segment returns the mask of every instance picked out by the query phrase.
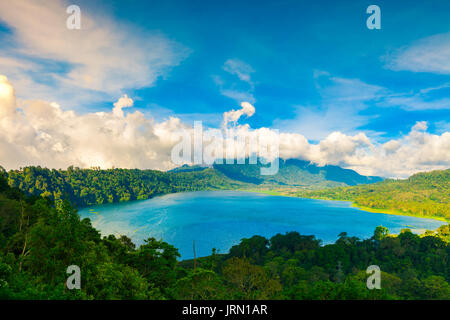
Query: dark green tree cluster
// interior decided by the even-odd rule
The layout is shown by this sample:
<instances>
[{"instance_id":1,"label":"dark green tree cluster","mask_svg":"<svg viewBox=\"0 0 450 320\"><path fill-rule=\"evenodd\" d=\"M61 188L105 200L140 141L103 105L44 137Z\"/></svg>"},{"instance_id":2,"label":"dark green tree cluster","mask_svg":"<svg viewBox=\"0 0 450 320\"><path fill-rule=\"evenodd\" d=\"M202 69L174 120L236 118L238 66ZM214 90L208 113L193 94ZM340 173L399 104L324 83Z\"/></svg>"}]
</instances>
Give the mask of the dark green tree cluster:
<instances>
[{"instance_id":1,"label":"dark green tree cluster","mask_svg":"<svg viewBox=\"0 0 450 320\"><path fill-rule=\"evenodd\" d=\"M119 169L100 170L99 168L83 169L70 167L66 170L59 170L36 167L26 167L20 170L12 170L8 172L8 184L23 191L27 194L38 196L47 197L59 204L64 200L68 200L78 207L108 203L147 199L157 195L176 192L223 189L232 189L241 185L228 179L224 175L212 169L206 169L201 171L185 172L163 172L155 170Z\"/></svg>"},{"instance_id":2,"label":"dark green tree cluster","mask_svg":"<svg viewBox=\"0 0 450 320\"><path fill-rule=\"evenodd\" d=\"M304 236L294 232L276 235L270 239L258 236L242 240L239 245L232 247L229 254L217 257L213 268L225 284L232 283L228 290L228 297L250 299L256 298L291 299L450 299L450 266L449 262L450 252L450 230L448 225L443 225L438 231L419 236L406 229L397 236L391 236L385 227L377 227L371 239L363 240L341 233L336 243L323 246L314 236ZM367 276L366 270L369 265L378 265L381 270L381 290L369 290L366 285ZM200 259L200 264L211 266L211 257ZM260 281L265 284L259 286ZM196 288L201 292L202 288Z\"/></svg>"},{"instance_id":3,"label":"dark green tree cluster","mask_svg":"<svg viewBox=\"0 0 450 320\"><path fill-rule=\"evenodd\" d=\"M409 214L426 217L437 217L444 218L450 221L450 169L414 174L410 178L403 180L386 180L374 184L343 187L313 191L303 191L296 194L297 196L333 200L347 200L352 201L359 206L377 209L384 209L393 210L400 213Z\"/></svg>"},{"instance_id":4,"label":"dark green tree cluster","mask_svg":"<svg viewBox=\"0 0 450 320\"><path fill-rule=\"evenodd\" d=\"M164 297L164 289L177 278L174 273L177 262L178 250L166 243L150 238L137 250L128 238L124 237L117 239L113 237L101 238L99 232L91 226L89 219L80 220L76 211L66 200L57 209L48 198L26 196L20 190L7 186L4 171L0 180L0 299L158 299ZM67 277L66 270L69 265L80 266L82 274L82 290L68 290L65 284Z\"/></svg>"},{"instance_id":5,"label":"dark green tree cluster","mask_svg":"<svg viewBox=\"0 0 450 320\"><path fill-rule=\"evenodd\" d=\"M294 232L276 235L270 239L258 236L243 240L224 255L214 254L192 261L178 261L179 254L177 249L161 240L150 238L138 248L125 236L118 238L112 235L102 238L97 230L92 227L89 219L80 220L76 211L68 201L63 201L57 206L48 198L26 195L17 188L11 188L6 181L7 174L0 170L0 299L450 299L449 245L450 233L448 225L441 227L438 231L419 236L406 230L397 236L390 236L388 230L382 227L376 228L373 238L362 241L342 233L336 243L324 246L313 236L304 236ZM382 290L367 290L365 269L372 264L378 264L382 271ZM70 265L78 265L81 270L81 289L69 290L65 284L69 275L65 272Z\"/></svg>"}]
</instances>

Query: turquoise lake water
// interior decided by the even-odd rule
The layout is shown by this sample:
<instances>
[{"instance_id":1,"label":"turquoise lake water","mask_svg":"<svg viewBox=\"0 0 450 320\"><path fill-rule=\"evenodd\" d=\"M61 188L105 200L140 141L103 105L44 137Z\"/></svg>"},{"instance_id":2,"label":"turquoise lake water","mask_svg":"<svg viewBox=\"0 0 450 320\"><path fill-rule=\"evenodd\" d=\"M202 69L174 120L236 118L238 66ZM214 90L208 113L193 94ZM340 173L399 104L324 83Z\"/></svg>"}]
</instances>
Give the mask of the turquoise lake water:
<instances>
[{"instance_id":1,"label":"turquoise lake water","mask_svg":"<svg viewBox=\"0 0 450 320\"><path fill-rule=\"evenodd\" d=\"M268 195L250 192L230 191L204 191L196 192L170 194L147 200L116 204L110 204L81 209L79 213L82 218L89 217L94 227L100 230L102 234L127 235L138 245L143 243L144 239L151 237L162 239L178 248L183 259L193 258L193 241L195 240L197 257L211 254L212 247L218 249L220 253L225 253L243 238L259 235L269 238L275 234L296 231L304 235L314 235L326 244L334 242L340 232L347 232L349 236L356 236L362 239L371 237L375 228L380 225L388 227L391 233L399 233L402 228L409 228L416 232L422 232L426 229L435 229L445 223L437 220L366 212L352 207L350 202L316 200Z\"/></svg>"}]
</instances>

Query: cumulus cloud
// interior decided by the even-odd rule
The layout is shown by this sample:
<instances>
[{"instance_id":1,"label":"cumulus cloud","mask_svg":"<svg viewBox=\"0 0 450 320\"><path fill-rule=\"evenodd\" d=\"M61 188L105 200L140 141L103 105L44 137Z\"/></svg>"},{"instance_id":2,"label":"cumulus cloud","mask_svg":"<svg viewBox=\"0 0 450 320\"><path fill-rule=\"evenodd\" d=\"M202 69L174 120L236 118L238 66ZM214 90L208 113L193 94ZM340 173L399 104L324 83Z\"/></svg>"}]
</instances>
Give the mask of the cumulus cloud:
<instances>
[{"instance_id":1,"label":"cumulus cloud","mask_svg":"<svg viewBox=\"0 0 450 320\"><path fill-rule=\"evenodd\" d=\"M15 97L14 89L5 76L1 76L0 81L0 164L10 169L28 165L39 165L55 168L65 168L71 165L82 167L99 166L103 168L109 168L113 166L128 168L150 168L167 169L174 166L170 161L170 150L180 137L175 133L185 127L178 118L173 118L157 123L152 118L147 118L139 111L131 112L125 115L122 108L132 106L133 101L125 95L115 103L111 112L99 112L80 115L73 111L63 111L59 104L36 100L28 100L21 103L19 107Z\"/></svg>"},{"instance_id":2,"label":"cumulus cloud","mask_svg":"<svg viewBox=\"0 0 450 320\"><path fill-rule=\"evenodd\" d=\"M12 86L8 81L7 77L2 75L0 75L0 117L5 118L7 118L12 115L15 111L15 94L14 90Z\"/></svg>"},{"instance_id":3,"label":"cumulus cloud","mask_svg":"<svg viewBox=\"0 0 450 320\"><path fill-rule=\"evenodd\" d=\"M0 76L0 164L8 169L31 165L38 165L54 168L66 168L71 165L82 167L99 166L103 168L117 167L167 170L177 165L171 161L172 148L181 141L180 132L193 132L193 126L174 117L158 122L137 111L132 110L134 101L124 94L112 107L110 112L99 112L80 115L71 110L64 111L59 104L38 100L17 101L13 87L5 76ZM301 158L321 165L332 164L353 169L363 174L391 177L407 177L414 172L448 168L450 164L450 132L445 132L440 135L427 133L428 123L418 121L407 135L381 144L371 140L363 133L351 135L337 131L333 132L316 144L310 143L302 134L285 132L279 134L279 155L283 158ZM243 102L240 109L224 113L224 125L214 131L230 134L223 139L215 141L224 147L227 137L236 137L245 145L247 140L239 138L252 136L269 145L277 131L267 128L251 129L248 124L236 125L237 120L243 115L252 116L255 112L254 106L247 102ZM243 150L238 141L236 150ZM124 112L123 108L129 108L128 113Z\"/></svg>"},{"instance_id":4,"label":"cumulus cloud","mask_svg":"<svg viewBox=\"0 0 450 320\"><path fill-rule=\"evenodd\" d=\"M413 131L424 131L428 129L428 125L426 121L418 121L420 122L416 122L416 123L412 128Z\"/></svg>"},{"instance_id":5,"label":"cumulus cloud","mask_svg":"<svg viewBox=\"0 0 450 320\"><path fill-rule=\"evenodd\" d=\"M124 115L123 110L121 109L128 107L132 107L134 102L132 102L134 101L125 94L115 103L114 102L114 107L112 111L113 115L117 116L118 117L123 117Z\"/></svg>"},{"instance_id":6,"label":"cumulus cloud","mask_svg":"<svg viewBox=\"0 0 450 320\"><path fill-rule=\"evenodd\" d=\"M226 127L230 122L235 123L238 121L241 116L246 115L247 117L251 117L255 112L255 109L253 105L252 105L248 102L242 102L241 105L241 109L237 110L232 110L224 113L224 119L223 123Z\"/></svg>"},{"instance_id":7,"label":"cumulus cloud","mask_svg":"<svg viewBox=\"0 0 450 320\"><path fill-rule=\"evenodd\" d=\"M441 135L428 134L426 122L418 122L411 130L408 134L396 140L391 140L383 144L372 142L362 134L351 137L345 135L338 138L335 143L339 146L337 150L322 147L322 141L317 147L316 156L312 158L318 162L323 161L327 163L340 165L349 168L351 168L361 173L371 175L379 175L387 177L406 177L418 171L427 171L437 169L446 169L450 167L450 133L446 132Z\"/></svg>"}]
</instances>

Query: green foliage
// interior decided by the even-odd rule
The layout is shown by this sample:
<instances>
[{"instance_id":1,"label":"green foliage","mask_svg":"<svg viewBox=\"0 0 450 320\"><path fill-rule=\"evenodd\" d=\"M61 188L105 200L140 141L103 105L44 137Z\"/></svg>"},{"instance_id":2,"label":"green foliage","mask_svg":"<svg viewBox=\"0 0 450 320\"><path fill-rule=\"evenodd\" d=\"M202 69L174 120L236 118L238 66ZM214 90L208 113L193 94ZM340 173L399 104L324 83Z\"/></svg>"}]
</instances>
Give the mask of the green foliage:
<instances>
[{"instance_id":1,"label":"green foliage","mask_svg":"<svg viewBox=\"0 0 450 320\"><path fill-rule=\"evenodd\" d=\"M284 187L325 188L374 182L382 178L361 176L354 171L332 166L319 167L308 162L293 159L285 160L280 159L280 167L277 175L260 175L261 163L250 165L247 158L247 164L230 164L224 165L216 164L211 168L195 166L183 166L167 172L163 172L155 170L119 169L100 170L99 168L83 169L70 167L65 170L49 169L31 166L7 172L0 167L0 175L7 178L9 186L19 189L29 195L40 196L52 200L59 206L64 200L68 200L78 208L88 206L109 203L148 199L157 195L177 192L205 190L264 188L273 186Z\"/></svg>"},{"instance_id":2,"label":"green foliage","mask_svg":"<svg viewBox=\"0 0 450 320\"><path fill-rule=\"evenodd\" d=\"M314 237L303 236L295 232L275 235L268 241L269 245L266 251L254 251L241 259L242 251L237 249L246 247L249 239L245 239L223 258L224 276L227 280L228 269L244 269L248 271L235 271L233 287L240 288L241 298L248 298L248 287L257 287L248 274L253 267L249 265L250 261L266 269L270 275L270 279L277 281L282 285L282 292L274 291L271 296L286 299L450 299L449 285L450 277L449 257L450 253L449 243L440 234L448 232L448 224L439 229L437 234L421 237L406 230L398 236L390 236L386 228L378 227L374 233L374 237L366 240L360 240L354 237L348 237L346 233L341 233L336 243L323 246ZM382 290L368 290L366 286L366 267L374 264L381 267ZM261 271L253 271L256 273L263 278ZM257 238L259 242L264 243L264 239Z\"/></svg>"},{"instance_id":3,"label":"green foliage","mask_svg":"<svg viewBox=\"0 0 450 320\"><path fill-rule=\"evenodd\" d=\"M347 200L352 201L358 206L371 209L391 210L397 213L427 217L438 217L450 220L450 169L416 174L405 180L386 180L373 184L313 191L303 191L296 194L297 196L322 199L335 200Z\"/></svg>"},{"instance_id":4,"label":"green foliage","mask_svg":"<svg viewBox=\"0 0 450 320\"><path fill-rule=\"evenodd\" d=\"M211 300L224 299L229 296L221 278L218 274L213 271L200 268L192 271L189 271L187 275L177 280L173 287L171 295L174 299L191 300Z\"/></svg>"},{"instance_id":5,"label":"green foliage","mask_svg":"<svg viewBox=\"0 0 450 320\"><path fill-rule=\"evenodd\" d=\"M312 188L312 189L371 183L381 181L383 178L377 177L363 176L352 170L340 168L336 166L328 165L320 167L308 161L304 161L296 159L286 159L288 160L279 159L279 169L277 173L273 175L261 175L261 167L268 167L268 165L264 165L259 161L255 164L249 164L249 159L245 159L246 164L215 164L214 168L222 173L231 179L257 185L261 187L280 187L284 186L291 187Z\"/></svg>"},{"instance_id":6,"label":"green foliage","mask_svg":"<svg viewBox=\"0 0 450 320\"><path fill-rule=\"evenodd\" d=\"M450 299L449 226L445 225L435 231L418 236L405 229L397 236L391 236L386 228L377 227L371 239L363 240L341 233L336 243L323 246L314 236L306 236L293 232L278 234L269 239L259 236L244 239L227 254L218 255L214 250L212 256L186 261L178 261L179 254L177 249L164 241L150 238L138 248L125 235L118 238L112 235L101 238L100 233L92 227L89 219L80 220L76 211L68 201L57 201L57 205L41 197L25 196L21 191L7 186L5 174L0 177L0 299L356 299ZM382 271L381 290L367 290L365 269L372 264L379 265ZM66 271L69 265L78 265L81 270L81 290L69 290L65 285L68 275Z\"/></svg>"},{"instance_id":7,"label":"green foliage","mask_svg":"<svg viewBox=\"0 0 450 320\"><path fill-rule=\"evenodd\" d=\"M101 170L97 168L89 169L82 169L70 167L66 170L54 170L38 167L26 167L21 170L13 170L8 173L8 184L23 191L27 194L51 199L59 205L64 200L68 200L79 208L86 206L108 203L147 199L157 195L176 192L205 190L232 189L242 186L239 182L232 181L216 170L210 169L188 172L163 172L154 170L120 169Z\"/></svg>"},{"instance_id":8,"label":"green foliage","mask_svg":"<svg viewBox=\"0 0 450 320\"><path fill-rule=\"evenodd\" d=\"M231 296L232 298L243 299L274 299L282 289L281 285L278 280L270 277L268 272L263 267L251 264L248 259L232 257L226 261L222 271L224 279L229 285Z\"/></svg>"},{"instance_id":9,"label":"green foliage","mask_svg":"<svg viewBox=\"0 0 450 320\"><path fill-rule=\"evenodd\" d=\"M118 239L112 236L101 239L99 232L92 227L89 219L80 220L76 211L68 201L61 201L57 207L50 202L39 197L27 197L19 191L6 186L0 193L0 238L2 242L0 249L0 298L5 299L137 299L162 298L161 293L174 276L177 253L176 249L164 242L151 239L138 250L126 236ZM64 284L68 276L66 272L69 265L78 265L82 271L82 290L68 290ZM141 272L149 266L153 267L151 273ZM0 177L0 186L4 182L4 178ZM154 273L165 275L160 277Z\"/></svg>"}]
</instances>

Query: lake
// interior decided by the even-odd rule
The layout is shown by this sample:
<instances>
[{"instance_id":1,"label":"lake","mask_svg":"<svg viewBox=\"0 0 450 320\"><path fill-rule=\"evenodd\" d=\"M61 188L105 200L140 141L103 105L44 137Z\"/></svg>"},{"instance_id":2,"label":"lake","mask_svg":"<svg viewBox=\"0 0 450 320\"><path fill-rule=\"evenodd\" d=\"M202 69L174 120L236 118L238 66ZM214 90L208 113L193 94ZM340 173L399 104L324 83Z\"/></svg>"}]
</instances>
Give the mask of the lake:
<instances>
[{"instance_id":1,"label":"lake","mask_svg":"<svg viewBox=\"0 0 450 320\"><path fill-rule=\"evenodd\" d=\"M212 247L218 249L220 253L225 253L243 238L259 235L269 238L275 234L296 231L304 235L314 235L325 243L333 243L341 232L347 232L349 236L355 236L363 239L372 237L375 228L380 225L388 227L391 233L399 233L402 228L409 228L416 232L422 232L426 229L435 229L445 223L437 220L367 212L351 206L351 202L317 200L289 197L275 196L251 192L231 191L203 191L194 192L170 194L146 200L115 204L109 204L81 209L79 213L82 218L89 217L94 227L100 230L102 234L127 235L138 245L142 244L144 239L151 237L164 240L179 249L182 259L193 258L193 241L195 240L197 257L211 254Z\"/></svg>"}]
</instances>

